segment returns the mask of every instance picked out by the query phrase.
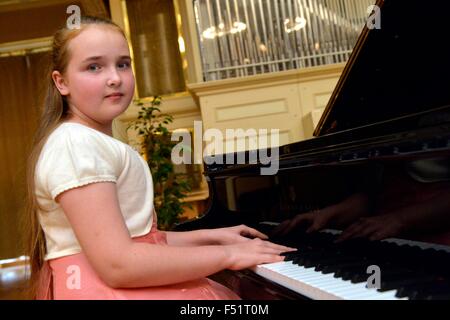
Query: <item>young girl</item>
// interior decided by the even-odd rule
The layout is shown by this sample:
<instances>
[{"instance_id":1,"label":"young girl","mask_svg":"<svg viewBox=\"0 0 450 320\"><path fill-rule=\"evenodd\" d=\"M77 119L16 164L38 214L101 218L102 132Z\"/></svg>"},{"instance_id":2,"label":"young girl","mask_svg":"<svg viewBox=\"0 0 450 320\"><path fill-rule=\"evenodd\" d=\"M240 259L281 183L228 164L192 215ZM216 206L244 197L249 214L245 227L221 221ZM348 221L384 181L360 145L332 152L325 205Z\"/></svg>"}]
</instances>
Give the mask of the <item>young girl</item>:
<instances>
[{"instance_id":1,"label":"young girl","mask_svg":"<svg viewBox=\"0 0 450 320\"><path fill-rule=\"evenodd\" d=\"M267 237L256 230L245 226L186 232L161 232L156 229L156 213L153 209L153 189L151 175L145 161L129 146L112 137L112 120L126 110L132 98L135 85L128 45L122 30L112 22L96 18L83 17L80 29L62 29L54 35L52 59L43 114L29 161L28 181L30 236L28 243L31 268L32 295L37 298L72 299L234 299L238 298L232 291L204 277L225 269L237 270L260 264L284 260L280 253L295 250L265 241Z\"/></svg>"}]
</instances>

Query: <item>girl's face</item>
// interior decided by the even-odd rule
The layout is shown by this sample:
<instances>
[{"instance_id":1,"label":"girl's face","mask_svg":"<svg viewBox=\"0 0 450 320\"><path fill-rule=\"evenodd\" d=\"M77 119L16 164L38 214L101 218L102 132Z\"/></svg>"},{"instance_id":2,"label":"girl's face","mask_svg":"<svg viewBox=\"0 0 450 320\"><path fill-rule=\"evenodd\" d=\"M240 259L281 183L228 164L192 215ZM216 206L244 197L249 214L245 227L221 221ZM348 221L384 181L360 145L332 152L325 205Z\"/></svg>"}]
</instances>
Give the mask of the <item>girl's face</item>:
<instances>
[{"instance_id":1,"label":"girl's face","mask_svg":"<svg viewBox=\"0 0 450 320\"><path fill-rule=\"evenodd\" d=\"M88 122L106 125L111 124L112 120L126 110L134 94L135 82L131 66L131 60L128 45L122 34L110 27L94 25L85 28L80 34L70 41L68 46L69 54L69 61L65 74L60 77L53 75L56 84L62 95L66 95L71 110L76 117Z\"/></svg>"}]
</instances>

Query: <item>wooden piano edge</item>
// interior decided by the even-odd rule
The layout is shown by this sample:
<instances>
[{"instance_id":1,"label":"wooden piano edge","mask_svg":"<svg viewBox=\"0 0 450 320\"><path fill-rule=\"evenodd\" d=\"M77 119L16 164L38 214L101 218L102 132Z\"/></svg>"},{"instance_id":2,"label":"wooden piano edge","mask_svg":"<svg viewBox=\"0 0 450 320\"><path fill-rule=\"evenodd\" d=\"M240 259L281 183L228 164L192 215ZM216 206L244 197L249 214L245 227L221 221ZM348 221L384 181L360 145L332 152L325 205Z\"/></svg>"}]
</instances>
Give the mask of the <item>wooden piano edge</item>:
<instances>
[{"instance_id":1,"label":"wooden piano edge","mask_svg":"<svg viewBox=\"0 0 450 320\"><path fill-rule=\"evenodd\" d=\"M209 278L225 286L240 296L244 300L310 300L310 299L302 295L254 273L253 271L247 269L239 271L224 270L208 277Z\"/></svg>"}]
</instances>

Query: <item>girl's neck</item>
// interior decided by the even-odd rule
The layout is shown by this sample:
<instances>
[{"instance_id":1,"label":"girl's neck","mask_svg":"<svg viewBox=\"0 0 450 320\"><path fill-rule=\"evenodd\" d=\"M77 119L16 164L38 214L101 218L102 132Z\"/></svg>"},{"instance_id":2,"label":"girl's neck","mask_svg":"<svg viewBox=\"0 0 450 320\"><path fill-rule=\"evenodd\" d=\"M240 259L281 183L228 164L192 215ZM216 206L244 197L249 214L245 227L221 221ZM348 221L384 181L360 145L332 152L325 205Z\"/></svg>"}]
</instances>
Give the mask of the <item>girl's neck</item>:
<instances>
[{"instance_id":1,"label":"girl's neck","mask_svg":"<svg viewBox=\"0 0 450 320\"><path fill-rule=\"evenodd\" d=\"M113 136L112 131L112 121L106 124L102 124L91 120L85 119L83 119L74 115L70 115L64 122L78 123L86 126L101 132L112 137Z\"/></svg>"}]
</instances>

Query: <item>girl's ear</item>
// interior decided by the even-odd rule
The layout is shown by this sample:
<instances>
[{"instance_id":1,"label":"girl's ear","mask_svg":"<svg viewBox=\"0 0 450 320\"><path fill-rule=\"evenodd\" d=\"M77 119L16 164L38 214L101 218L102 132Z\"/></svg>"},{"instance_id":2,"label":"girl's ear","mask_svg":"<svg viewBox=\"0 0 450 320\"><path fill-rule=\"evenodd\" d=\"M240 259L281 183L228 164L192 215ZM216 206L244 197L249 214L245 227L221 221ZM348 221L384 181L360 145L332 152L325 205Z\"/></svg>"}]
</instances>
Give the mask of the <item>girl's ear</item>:
<instances>
[{"instance_id":1,"label":"girl's ear","mask_svg":"<svg viewBox=\"0 0 450 320\"><path fill-rule=\"evenodd\" d=\"M69 94L69 88L67 87L65 79L63 77L60 72L55 70L55 71L52 72L52 78L55 84L61 95L65 96Z\"/></svg>"}]
</instances>

